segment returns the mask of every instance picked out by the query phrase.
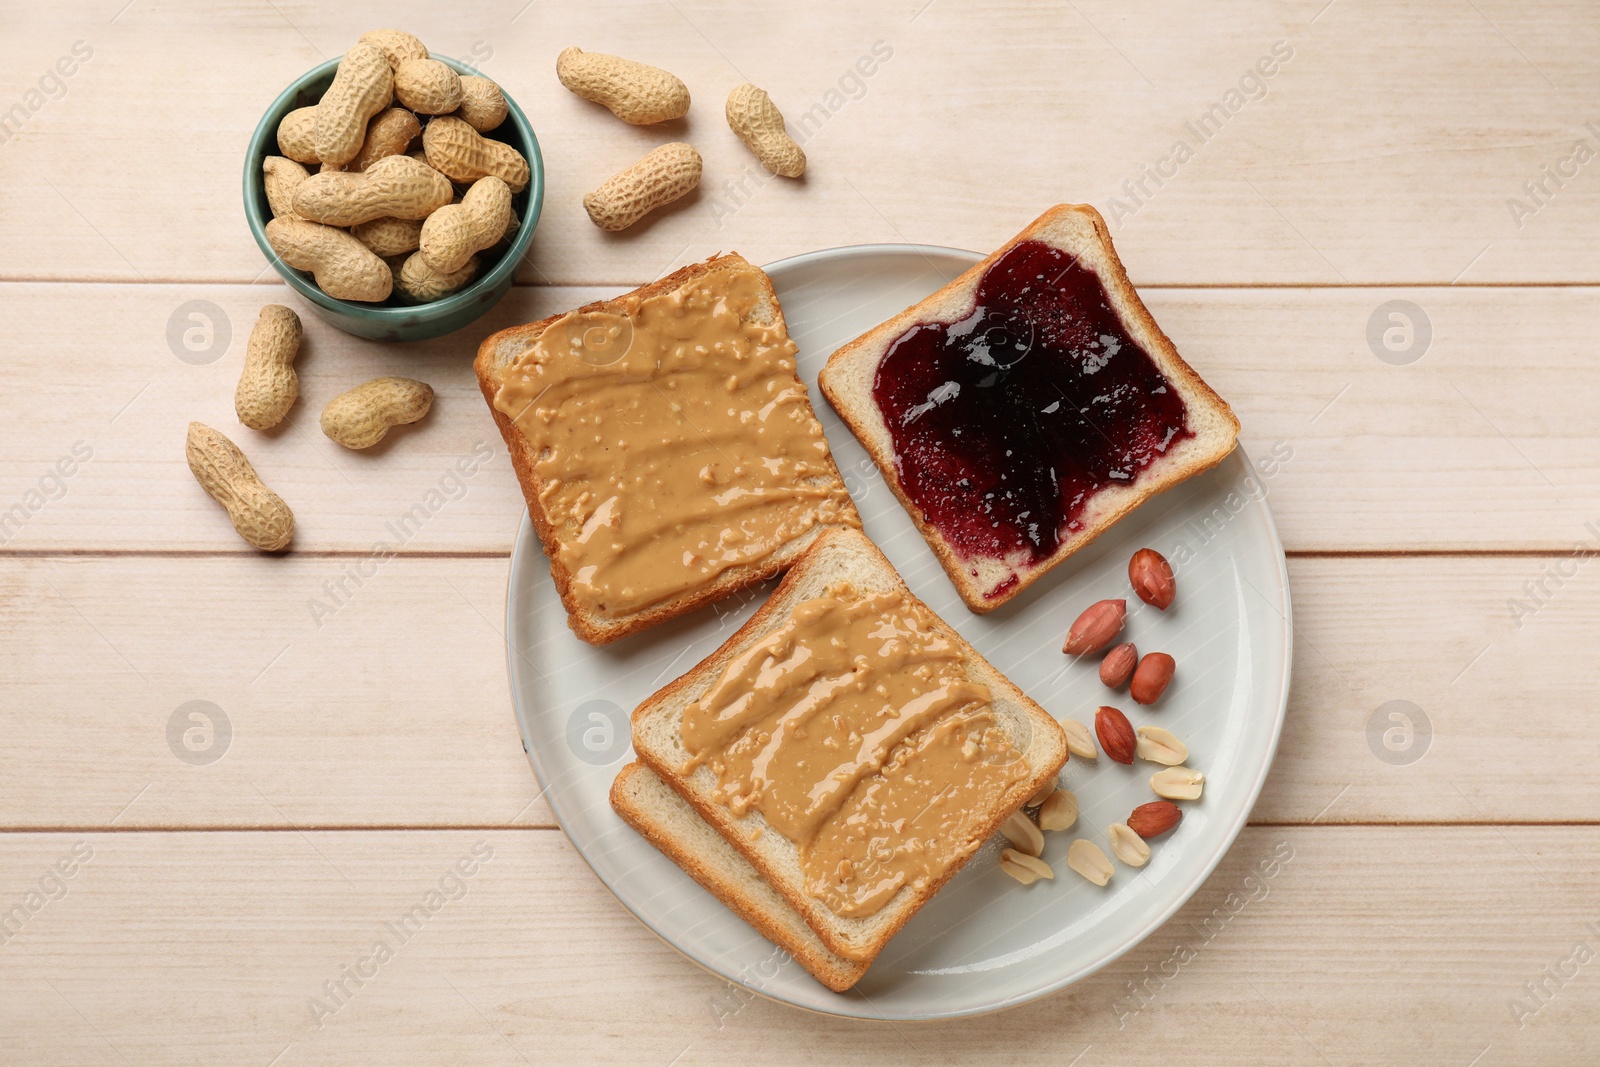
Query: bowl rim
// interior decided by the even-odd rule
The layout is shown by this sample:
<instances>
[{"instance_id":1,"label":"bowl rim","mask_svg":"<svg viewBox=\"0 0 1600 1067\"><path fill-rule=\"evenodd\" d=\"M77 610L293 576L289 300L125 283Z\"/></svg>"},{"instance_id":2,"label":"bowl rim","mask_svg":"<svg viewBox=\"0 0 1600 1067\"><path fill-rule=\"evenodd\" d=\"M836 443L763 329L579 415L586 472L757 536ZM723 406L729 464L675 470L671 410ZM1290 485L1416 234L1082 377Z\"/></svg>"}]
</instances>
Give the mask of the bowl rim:
<instances>
[{"instance_id":1,"label":"bowl rim","mask_svg":"<svg viewBox=\"0 0 1600 1067\"><path fill-rule=\"evenodd\" d=\"M330 296L279 257L266 238L264 229L269 216L261 208L265 188L261 166L268 154L268 140L276 137L276 126L304 85L335 72L342 56L321 63L293 80L273 101L261 117L247 147L243 181L243 196L247 223L260 250L280 276L303 297L325 310L398 326L405 323L446 318L480 299L481 295L499 285L515 272L525 257L541 212L544 193L543 161L538 139L519 104L501 88L508 107L508 119L523 139L530 171L528 209L515 239L493 269L458 292L425 304L390 306L342 300ZM480 76L475 68L447 56L430 54L459 73ZM482 314L493 305L484 303Z\"/></svg>"}]
</instances>

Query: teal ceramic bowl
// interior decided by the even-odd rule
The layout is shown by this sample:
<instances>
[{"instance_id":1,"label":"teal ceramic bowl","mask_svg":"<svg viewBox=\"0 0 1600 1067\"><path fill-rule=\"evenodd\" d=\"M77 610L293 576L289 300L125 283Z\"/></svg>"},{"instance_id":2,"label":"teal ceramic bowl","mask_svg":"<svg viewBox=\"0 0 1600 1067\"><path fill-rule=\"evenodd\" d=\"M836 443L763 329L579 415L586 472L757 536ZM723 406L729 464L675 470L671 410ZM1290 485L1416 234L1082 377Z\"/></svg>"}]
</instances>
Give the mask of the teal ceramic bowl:
<instances>
[{"instance_id":1,"label":"teal ceramic bowl","mask_svg":"<svg viewBox=\"0 0 1600 1067\"><path fill-rule=\"evenodd\" d=\"M243 176L244 207L250 228L260 249L284 280L305 298L322 318L345 332L374 340L403 342L434 338L459 329L479 318L503 298L513 283L515 270L528 250L540 214L544 189L542 158L537 140L521 108L507 95L508 120L486 136L509 143L526 157L531 171L528 187L513 197L513 204L522 224L510 248L473 284L443 299L422 305L406 305L394 298L375 304L337 300L321 292L309 274L290 268L275 253L265 236L265 226L272 217L264 189L262 164L266 156L277 153L276 130L283 116L294 109L315 104L333 80L338 60L331 60L309 71L288 87L272 104L256 128L249 145ZM434 56L462 74L474 73L469 67L446 57Z\"/></svg>"}]
</instances>

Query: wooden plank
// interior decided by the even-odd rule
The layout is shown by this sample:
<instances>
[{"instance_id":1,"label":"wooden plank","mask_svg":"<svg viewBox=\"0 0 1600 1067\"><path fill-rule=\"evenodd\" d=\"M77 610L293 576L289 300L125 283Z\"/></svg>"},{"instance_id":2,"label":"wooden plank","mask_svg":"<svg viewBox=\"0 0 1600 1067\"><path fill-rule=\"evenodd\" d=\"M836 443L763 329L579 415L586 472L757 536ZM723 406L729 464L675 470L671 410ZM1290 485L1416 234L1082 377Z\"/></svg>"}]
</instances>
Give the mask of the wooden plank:
<instances>
[{"instance_id":1,"label":"wooden plank","mask_svg":"<svg viewBox=\"0 0 1600 1067\"><path fill-rule=\"evenodd\" d=\"M1600 310L1600 292L1584 289L1472 290L1439 288L1408 290L1157 291L1146 294L1153 314L1197 368L1233 404L1245 428L1241 440L1260 466L1270 455L1287 456L1262 483L1289 551L1536 549L1566 552L1600 513L1600 461L1594 459L1592 418L1558 398L1578 382L1600 384L1586 338L1562 324ZM1390 310L1397 299L1411 306Z\"/></svg>"},{"instance_id":2,"label":"wooden plank","mask_svg":"<svg viewBox=\"0 0 1600 1067\"><path fill-rule=\"evenodd\" d=\"M74 846L93 854L0 950L0 1028L18 1062L90 1064L437 1062L519 1065L552 1062L841 1063L1062 1061L1170 1064L1225 1047L1227 1063L1592 1063L1600 988L1590 972L1599 939L1591 873L1600 862L1600 831L1593 827L1339 828L1249 829L1195 898L1167 925L1097 976L1020 1009L952 1024L874 1026L804 1013L753 997L694 966L636 922L608 895L560 835L551 831L10 835L0 837L0 901L20 900ZM476 872L447 886L455 896L402 944L384 926L434 891L461 858ZM381 937L397 947L365 980L344 977ZM315 1015L309 1003L341 979L347 994L334 1012ZM1529 1006L1518 1026L1511 1002Z\"/></svg>"},{"instance_id":3,"label":"wooden plank","mask_svg":"<svg viewBox=\"0 0 1600 1067\"><path fill-rule=\"evenodd\" d=\"M1272 775L1252 817L1259 821L1595 821L1600 810L1583 799L1600 786L1600 733L1589 726L1600 711L1600 700L1575 664L1589 658L1577 650L1600 622L1600 588L1584 579L1592 561L1561 558L1464 559L1446 558L1312 559L1290 561L1296 627L1293 684L1289 715Z\"/></svg>"},{"instance_id":4,"label":"wooden plank","mask_svg":"<svg viewBox=\"0 0 1600 1067\"><path fill-rule=\"evenodd\" d=\"M12 620L11 637L0 646L0 705L20 711L9 719L10 764L0 783L0 825L14 827L552 826L522 750L506 686L502 637L504 560L396 558L355 586L341 558L40 557L13 561L0 570L0 602ZM1581 564L1558 587L1544 577L1548 562L1524 557L1292 560L1296 623L1294 689L1276 768L1252 818L1259 822L1600 821L1600 699L1593 690L1587 639L1600 623L1600 594ZM180 708L197 699L220 707L232 730L222 758L204 766L181 757L184 732L198 726L192 746L209 751L221 743ZM339 603L317 623L309 603L335 604L323 584L343 582ZM1530 604L1517 630L1509 601ZM1546 592L1530 598L1524 583L1544 581Z\"/></svg>"},{"instance_id":5,"label":"wooden plank","mask_svg":"<svg viewBox=\"0 0 1600 1067\"><path fill-rule=\"evenodd\" d=\"M1583 90L1600 70L1594 43L1600 12L1582 1L1386 4L1378 0L1251 2L1219 11L1095 0L1055 8L1011 0L979 4L811 5L748 17L719 2L681 3L643 12L627 4L533 5L471 1L446 8L410 0L387 5L383 21L412 29L443 54L474 60L533 116L550 174L546 207L525 279L565 283L641 283L674 263L733 246L759 262L830 245L902 240L991 248L1049 203L1088 200L1118 218L1118 242L1139 284L1291 284L1600 281L1586 236L1600 224L1600 190L1587 164L1571 162L1577 140L1600 146ZM0 147L0 278L250 281L266 266L246 231L238 196L245 143L265 108L290 79L353 44L368 16L328 5L231 1L193 8L102 0L91 19L75 9L18 10L0 52L0 103L25 105L26 118ZM631 129L559 87L553 58L569 43L612 50L671 68L690 84L696 102L688 120L657 129ZM656 144L689 138L707 159L700 193L627 235L600 234L580 210L581 195ZM768 180L721 120L727 90L747 79L767 87L805 141L811 165L804 183ZM56 95L26 96L79 39L93 52ZM183 55L185 92L171 89L174 50Z\"/></svg>"},{"instance_id":6,"label":"wooden plank","mask_svg":"<svg viewBox=\"0 0 1600 1067\"><path fill-rule=\"evenodd\" d=\"M296 551L367 553L381 539L403 551L506 552L520 520L522 500L468 365L478 340L492 329L544 316L617 290L521 287L478 326L448 338L401 349L348 337L306 313L307 341L299 366L303 398L283 428L261 435L237 424L231 397L259 306L277 300L305 308L282 286L0 285L15 329L7 353L10 386L0 404L0 551L203 549L247 552L218 508L196 487L181 456L184 427L196 418L233 435L298 516ZM1591 325L1600 314L1600 288L1405 289L1432 338L1409 366L1381 361L1367 342L1368 321L1396 290L1154 290L1146 294L1154 314L1198 368L1234 405L1244 424L1244 446L1260 461L1276 455L1263 486L1290 551L1510 549L1566 552L1600 514L1600 460L1594 448L1590 398L1600 389L1600 369L1589 356ZM322 437L315 417L332 396L370 377L394 372L428 380L439 394L429 419L367 453L350 453ZM77 445L93 453L70 478L57 480L50 472ZM432 497L464 458L476 469L443 503ZM408 527L402 544L389 525L431 499L427 521Z\"/></svg>"},{"instance_id":7,"label":"wooden plank","mask_svg":"<svg viewBox=\"0 0 1600 1067\"><path fill-rule=\"evenodd\" d=\"M388 560L363 578L343 559L66 558L7 565L0 580L14 635L4 644L6 707L30 712L15 716L16 771L0 779L0 810L10 825L105 826L503 825L552 821L523 753L509 704L502 637L504 560ZM215 727L189 717L193 701ZM332 613L312 617L313 601Z\"/></svg>"},{"instance_id":8,"label":"wooden plank","mask_svg":"<svg viewBox=\"0 0 1600 1067\"><path fill-rule=\"evenodd\" d=\"M14 306L31 324L13 349L17 365L32 367L33 384L9 389L3 404L16 443L5 446L4 508L21 501L31 512L21 526L5 526L8 548L247 550L221 511L197 486L184 461L183 440L190 419L213 425L240 444L262 477L295 510L297 550L367 552L380 540L400 550L506 551L525 508L503 447L470 369L477 342L494 328L538 318L590 298L596 291L521 289L483 321L482 330L405 348L350 337L319 321L285 286L123 286L34 284L12 287ZM296 366L301 398L283 425L262 434L239 424L232 401L248 338L261 306L272 301L296 306L306 324L306 340ZM435 387L436 399L427 419L360 453L338 446L322 434L317 419L329 399L366 380L386 373L416 377ZM76 446L93 454L61 487L50 479L52 468ZM391 528L420 505L424 511L396 533ZM456 465L463 461L474 470L465 478ZM26 495L42 488L44 502Z\"/></svg>"}]
</instances>

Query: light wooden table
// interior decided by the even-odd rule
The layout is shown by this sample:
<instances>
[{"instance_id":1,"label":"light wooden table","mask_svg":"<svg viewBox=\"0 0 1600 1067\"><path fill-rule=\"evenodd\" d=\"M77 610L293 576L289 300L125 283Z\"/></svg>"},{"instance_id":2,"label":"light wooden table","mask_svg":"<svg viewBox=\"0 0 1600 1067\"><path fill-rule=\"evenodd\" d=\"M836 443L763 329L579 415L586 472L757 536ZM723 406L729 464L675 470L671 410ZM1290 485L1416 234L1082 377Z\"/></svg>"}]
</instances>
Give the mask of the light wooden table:
<instances>
[{"instance_id":1,"label":"light wooden table","mask_svg":"<svg viewBox=\"0 0 1600 1067\"><path fill-rule=\"evenodd\" d=\"M0 777L0 907L27 913L0 945L0 1061L23 1064L1014 1062L1030 1063L1581 1064L1600 1056L1600 706L1593 667L1600 628L1600 493L1595 325L1600 316L1600 10L1585 0L1310 0L1216 4L909 0L879 4L400 2L372 5L101 0L86 4L6 3L0 44L0 305L5 321L0 422L5 765ZM1297 620L1295 684L1282 748L1251 825L1193 903L1128 957L1064 993L991 1018L917 1026L837 1022L745 996L663 946L602 890L540 802L509 708L501 632L507 556L522 504L467 364L482 334L628 288L723 248L762 262L823 246L890 240L991 249L1051 202L1085 200L1116 216L1117 245L1159 322L1240 414L1249 450L1288 456L1266 487L1289 552ZM475 61L523 104L541 136L550 186L522 286L474 330L403 349L347 338L307 313L301 401L286 430L259 435L235 426L230 400L250 325L264 302L301 303L265 269L239 208L242 151L258 117L283 84L381 24L411 29L441 53ZM706 184L696 198L621 237L599 234L581 213L580 195L664 136L624 126L559 88L552 61L567 43L639 57L679 73L696 95L685 135L706 155ZM268 559L244 548L181 459L190 418L234 432L300 517L294 552ZM429 422L366 455L341 451L318 434L313 416L336 392L377 373L413 374L439 390ZM746 79L766 87L792 120L808 113L805 183L762 182L719 116L727 89ZM495 457L320 626L308 606L480 441ZM491 853L464 890L368 978L348 979L378 935L475 849ZM216 705L231 728L209 765L179 759L168 737L183 704ZM1245 878L1275 848L1294 857L1268 884Z\"/></svg>"}]
</instances>

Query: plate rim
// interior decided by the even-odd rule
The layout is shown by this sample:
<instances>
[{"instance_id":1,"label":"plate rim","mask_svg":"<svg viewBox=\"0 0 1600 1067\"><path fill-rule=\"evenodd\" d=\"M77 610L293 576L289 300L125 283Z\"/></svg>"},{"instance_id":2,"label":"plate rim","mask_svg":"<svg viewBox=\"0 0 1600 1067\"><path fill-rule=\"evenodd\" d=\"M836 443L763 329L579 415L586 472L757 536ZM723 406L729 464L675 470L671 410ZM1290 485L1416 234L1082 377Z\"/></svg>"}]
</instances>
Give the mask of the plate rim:
<instances>
[{"instance_id":1,"label":"plate rim","mask_svg":"<svg viewBox=\"0 0 1600 1067\"><path fill-rule=\"evenodd\" d=\"M788 998L702 960L640 913L591 862L586 851L573 837L552 784L531 740L516 661L522 656L515 643L519 578L544 558L525 507L522 511L508 567L504 632L508 686L523 748L544 798L568 842L606 891L648 931L701 969L769 1001L819 1015L885 1021L917 1021L976 1017L1013 1008L1056 993L1101 971L1143 943L1194 897L1235 845L1252 814L1275 762L1285 722L1293 672L1294 635L1292 599L1285 548L1265 496L1258 501L1260 517L1275 557L1276 590L1284 650L1280 689L1265 757L1237 817L1226 828L1222 843L1191 876L1170 904L1126 938L1115 949L1065 975L1001 998L953 1010L925 1012L883 1012L864 994L854 989L855 1001L838 996L840 1008L863 1003L870 1011L833 1010ZM880 255L936 255L962 259L966 269L984 258L983 254L950 246L882 242L840 246L799 253L761 266L770 275L834 261ZM1222 462L1241 461L1248 472L1254 469L1241 443Z\"/></svg>"}]
</instances>

